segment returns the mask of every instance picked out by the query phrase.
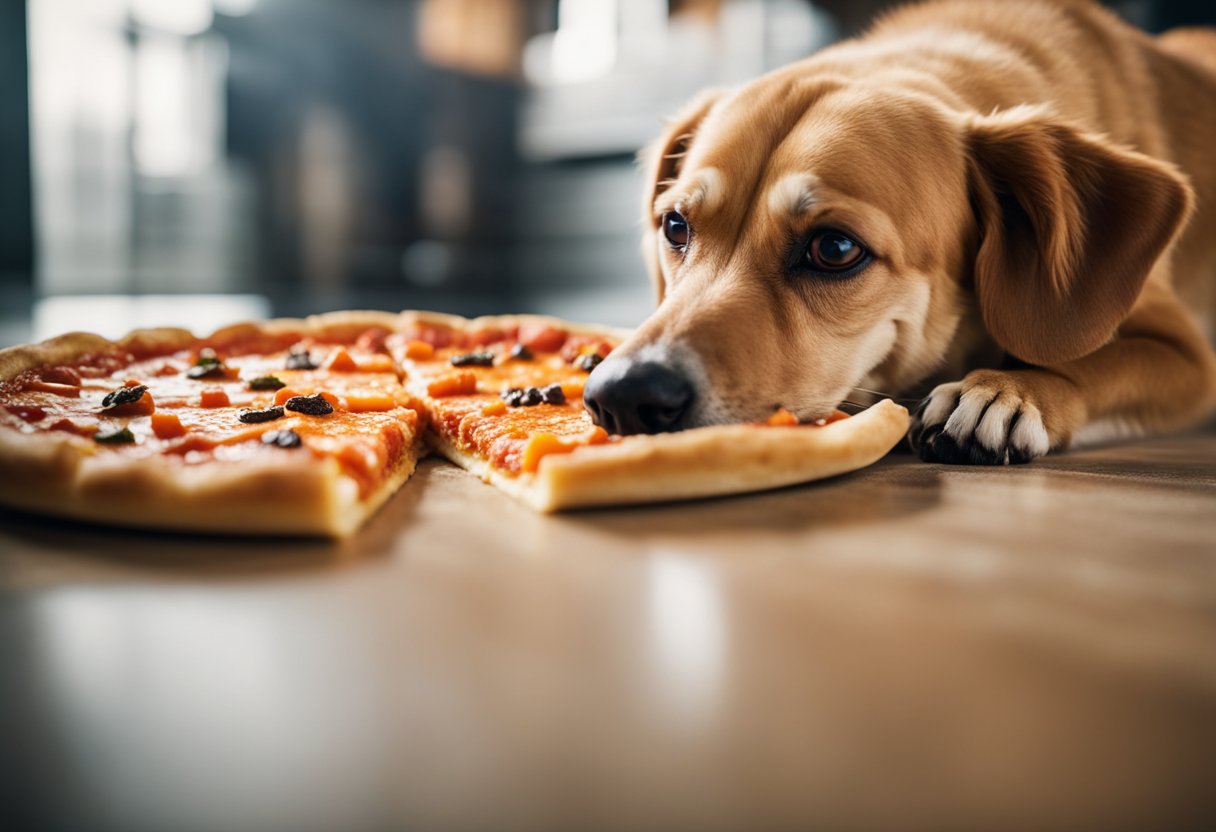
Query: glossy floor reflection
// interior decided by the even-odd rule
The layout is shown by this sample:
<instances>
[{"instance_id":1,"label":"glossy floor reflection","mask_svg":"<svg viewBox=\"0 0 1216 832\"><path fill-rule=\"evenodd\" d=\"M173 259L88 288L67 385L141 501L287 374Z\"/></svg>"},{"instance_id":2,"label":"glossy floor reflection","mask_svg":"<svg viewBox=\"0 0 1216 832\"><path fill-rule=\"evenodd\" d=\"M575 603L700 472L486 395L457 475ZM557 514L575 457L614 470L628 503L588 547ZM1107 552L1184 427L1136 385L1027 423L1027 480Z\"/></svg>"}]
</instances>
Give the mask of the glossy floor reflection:
<instances>
[{"instance_id":1,"label":"glossy floor reflection","mask_svg":"<svg viewBox=\"0 0 1216 832\"><path fill-rule=\"evenodd\" d=\"M0 713L7 732L0 759L16 828L123 830L635 829L1174 828L1211 826L1216 817L1216 487L1216 437L1210 434L1083 452L1009 470L948 469L898 457L830 482L731 499L540 517L443 462L428 462L357 538L344 544L138 534L0 512Z\"/></svg>"}]
</instances>

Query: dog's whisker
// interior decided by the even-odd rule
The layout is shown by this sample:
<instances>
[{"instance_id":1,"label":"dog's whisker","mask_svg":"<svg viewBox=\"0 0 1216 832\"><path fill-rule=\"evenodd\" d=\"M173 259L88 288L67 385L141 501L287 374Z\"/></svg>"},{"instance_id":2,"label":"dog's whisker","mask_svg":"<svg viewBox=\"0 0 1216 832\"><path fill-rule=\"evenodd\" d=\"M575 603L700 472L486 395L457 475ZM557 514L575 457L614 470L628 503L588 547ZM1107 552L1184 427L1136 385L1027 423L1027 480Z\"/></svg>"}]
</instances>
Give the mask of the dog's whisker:
<instances>
[{"instance_id":1,"label":"dog's whisker","mask_svg":"<svg viewBox=\"0 0 1216 832\"><path fill-rule=\"evenodd\" d=\"M855 386L849 389L856 391L890 399L896 402L919 402L921 399L914 397L899 397L885 392L858 386Z\"/></svg>"}]
</instances>

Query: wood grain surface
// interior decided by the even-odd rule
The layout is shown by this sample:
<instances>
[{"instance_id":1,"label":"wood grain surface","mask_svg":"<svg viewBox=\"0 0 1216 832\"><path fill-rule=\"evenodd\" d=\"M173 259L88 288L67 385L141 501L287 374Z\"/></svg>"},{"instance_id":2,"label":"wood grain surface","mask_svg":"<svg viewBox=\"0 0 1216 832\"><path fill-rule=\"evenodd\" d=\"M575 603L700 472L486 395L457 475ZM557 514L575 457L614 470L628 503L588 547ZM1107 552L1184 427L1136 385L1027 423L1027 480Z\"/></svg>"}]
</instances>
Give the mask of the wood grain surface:
<instances>
[{"instance_id":1,"label":"wood grain surface","mask_svg":"<svg viewBox=\"0 0 1216 832\"><path fill-rule=\"evenodd\" d=\"M343 544L141 534L0 513L0 780L14 828L118 830L643 829L1199 829L1216 823L1216 434L1204 434L1077 452L1010 469L950 468L894 455L869 469L822 483L747 497L540 517L446 463L429 461L358 537Z\"/></svg>"}]
</instances>

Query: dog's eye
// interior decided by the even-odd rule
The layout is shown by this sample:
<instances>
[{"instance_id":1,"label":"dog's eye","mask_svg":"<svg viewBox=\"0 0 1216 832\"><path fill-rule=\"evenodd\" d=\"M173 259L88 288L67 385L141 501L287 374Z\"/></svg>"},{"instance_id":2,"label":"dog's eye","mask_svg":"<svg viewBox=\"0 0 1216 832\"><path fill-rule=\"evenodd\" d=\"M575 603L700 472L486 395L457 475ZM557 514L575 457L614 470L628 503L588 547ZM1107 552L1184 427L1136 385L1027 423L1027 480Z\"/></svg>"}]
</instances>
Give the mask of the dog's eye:
<instances>
[{"instance_id":1,"label":"dog's eye","mask_svg":"<svg viewBox=\"0 0 1216 832\"><path fill-rule=\"evenodd\" d=\"M811 238L804 256L804 265L820 272L834 273L846 271L859 264L866 256L866 251L861 244L841 232L833 231L819 232Z\"/></svg>"},{"instance_id":2,"label":"dog's eye","mask_svg":"<svg viewBox=\"0 0 1216 832\"><path fill-rule=\"evenodd\" d=\"M671 211L664 214L662 221L662 227L665 238L674 247L678 249L685 249L690 241L691 233L687 220L679 212Z\"/></svg>"}]
</instances>

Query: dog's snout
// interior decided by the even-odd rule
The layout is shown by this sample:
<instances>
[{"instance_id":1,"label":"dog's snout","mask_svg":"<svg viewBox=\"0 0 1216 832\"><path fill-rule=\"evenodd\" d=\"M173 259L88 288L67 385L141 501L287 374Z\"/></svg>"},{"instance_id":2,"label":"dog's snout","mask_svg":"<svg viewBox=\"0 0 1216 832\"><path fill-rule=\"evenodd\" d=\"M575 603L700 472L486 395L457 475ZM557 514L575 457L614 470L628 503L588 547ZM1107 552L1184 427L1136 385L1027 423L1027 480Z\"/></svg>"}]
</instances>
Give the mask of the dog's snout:
<instances>
[{"instance_id":1,"label":"dog's snout","mask_svg":"<svg viewBox=\"0 0 1216 832\"><path fill-rule=\"evenodd\" d=\"M584 392L584 402L594 421L610 433L619 434L657 433L677 430L694 397L694 389L691 382L673 368L653 362L627 364L622 372L613 372L616 368L606 364L589 377Z\"/></svg>"}]
</instances>

